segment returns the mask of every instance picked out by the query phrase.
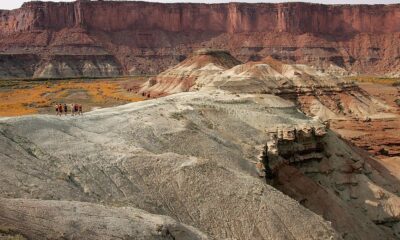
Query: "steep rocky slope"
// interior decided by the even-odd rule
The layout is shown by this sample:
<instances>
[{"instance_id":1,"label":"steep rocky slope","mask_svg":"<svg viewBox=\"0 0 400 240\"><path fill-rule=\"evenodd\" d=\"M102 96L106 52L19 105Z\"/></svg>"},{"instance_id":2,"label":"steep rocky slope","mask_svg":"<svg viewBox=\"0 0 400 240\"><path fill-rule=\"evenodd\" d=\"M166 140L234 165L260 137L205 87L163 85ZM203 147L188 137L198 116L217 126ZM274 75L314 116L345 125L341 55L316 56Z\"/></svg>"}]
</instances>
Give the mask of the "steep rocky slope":
<instances>
[{"instance_id":1,"label":"steep rocky slope","mask_svg":"<svg viewBox=\"0 0 400 240\"><path fill-rule=\"evenodd\" d=\"M221 51L207 50L201 50L179 64L161 73L144 84L139 92L145 95L153 97L185 91L206 91L219 89L235 93L264 93L275 94L295 102L306 113L311 116L316 116L324 120L349 116L361 118L371 117L390 108L391 107L373 98L354 83L334 74L307 65L297 64L286 64L270 57L265 58L259 61L252 61L239 65L230 54L226 52L222 55L215 55ZM218 65L217 62L235 62L235 65Z\"/></svg>"},{"instance_id":2,"label":"steep rocky slope","mask_svg":"<svg viewBox=\"0 0 400 240\"><path fill-rule=\"evenodd\" d=\"M198 228L212 239L340 239L392 239L398 232L399 213L398 180L393 179L378 166L369 164L368 158L357 152L318 122L307 117L296 109L294 104L275 95L232 94L220 91L207 92L189 92L113 108L93 111L80 118L49 116L45 115L14 118L4 118L0 120L0 193L5 198L28 198L52 200L57 202L37 202L38 209L49 206L65 206L60 200L69 200L100 203L111 211L110 206L121 206L139 208L154 214L167 215L182 223ZM269 148L270 166L278 176L272 187L264 182L260 155L267 144ZM33 236L18 224L8 220L3 224L14 229L13 233ZM0 218L9 217L13 206L0 209ZM26 220L30 230L38 228L34 221ZM67 219L54 226L64 230ZM295 198L299 203L278 191L273 186ZM325 220L300 205L300 203L325 218ZM22 214L30 215L22 207ZM86 216L78 216L83 222ZM339 232L339 237L332 228ZM332 226L324 220L332 222Z\"/></svg>"},{"instance_id":3,"label":"steep rocky slope","mask_svg":"<svg viewBox=\"0 0 400 240\"><path fill-rule=\"evenodd\" d=\"M0 11L0 69L14 64L10 61L16 58L26 59L26 55L32 56L13 69L0 77L42 77L40 69L53 68L55 73L53 77L83 75L88 76L93 73L83 71L85 65L81 61L88 62L103 76L125 74L158 73L183 60L194 50L205 47L227 49L241 61L258 60L270 56L293 63L305 63L327 69L333 66L353 72L388 74L397 74L400 66L400 5L327 5L300 3L260 4L232 3L226 4L194 4L190 3L170 4L139 2L86 1L69 3L34 2L25 3L20 9L9 11ZM94 62L94 56L103 56L101 62ZM56 56L79 60L64 61Z\"/></svg>"}]
</instances>

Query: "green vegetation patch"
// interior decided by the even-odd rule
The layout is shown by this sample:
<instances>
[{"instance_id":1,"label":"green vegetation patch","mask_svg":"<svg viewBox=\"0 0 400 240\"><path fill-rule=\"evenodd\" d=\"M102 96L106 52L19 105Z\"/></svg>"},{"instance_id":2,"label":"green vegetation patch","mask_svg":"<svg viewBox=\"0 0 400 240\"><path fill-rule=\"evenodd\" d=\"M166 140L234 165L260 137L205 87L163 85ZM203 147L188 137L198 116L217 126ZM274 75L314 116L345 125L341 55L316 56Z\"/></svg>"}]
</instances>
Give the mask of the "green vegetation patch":
<instances>
[{"instance_id":1,"label":"green vegetation patch","mask_svg":"<svg viewBox=\"0 0 400 240\"><path fill-rule=\"evenodd\" d=\"M348 77L348 81L349 80L357 82L374 83L379 84L383 84L396 86L400 86L400 78L394 78L382 76L363 76L359 75L361 76L356 76Z\"/></svg>"}]
</instances>

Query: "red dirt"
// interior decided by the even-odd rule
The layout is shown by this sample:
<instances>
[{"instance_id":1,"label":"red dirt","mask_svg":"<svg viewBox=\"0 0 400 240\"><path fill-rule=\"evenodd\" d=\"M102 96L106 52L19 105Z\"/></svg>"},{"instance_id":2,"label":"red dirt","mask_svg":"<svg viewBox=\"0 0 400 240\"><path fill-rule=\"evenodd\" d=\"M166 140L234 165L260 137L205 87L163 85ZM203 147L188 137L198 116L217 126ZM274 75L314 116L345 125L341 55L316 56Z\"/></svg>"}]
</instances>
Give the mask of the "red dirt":
<instances>
[{"instance_id":1,"label":"red dirt","mask_svg":"<svg viewBox=\"0 0 400 240\"><path fill-rule=\"evenodd\" d=\"M331 121L331 128L340 134L345 138L357 146L362 148L382 159L389 157L396 157L400 156L400 107L395 104L395 99L399 98L399 88L388 85L384 85L367 83L368 84L360 84L360 87L368 93L378 99L393 107L389 112L395 115L389 118L373 118L369 121L365 121L365 119L351 119L335 120Z\"/></svg>"}]
</instances>

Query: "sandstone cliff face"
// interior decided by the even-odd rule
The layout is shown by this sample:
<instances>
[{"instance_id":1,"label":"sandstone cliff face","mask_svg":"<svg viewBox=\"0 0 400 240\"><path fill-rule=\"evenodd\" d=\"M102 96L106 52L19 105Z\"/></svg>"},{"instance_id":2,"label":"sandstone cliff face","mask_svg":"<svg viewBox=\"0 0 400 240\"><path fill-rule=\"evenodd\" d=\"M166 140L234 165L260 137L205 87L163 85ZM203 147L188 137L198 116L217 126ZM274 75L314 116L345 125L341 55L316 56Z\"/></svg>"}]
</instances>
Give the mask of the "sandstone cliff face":
<instances>
[{"instance_id":1,"label":"sandstone cliff face","mask_svg":"<svg viewBox=\"0 0 400 240\"><path fill-rule=\"evenodd\" d=\"M193 50L204 47L220 48L230 50L234 56L243 61L254 60L270 55L283 60L300 63L309 63L325 68L333 64L354 72L395 73L400 65L400 5L340 5L334 6L302 3L260 4L230 3L226 4L169 4L138 2L120 2L97 1L66 3L36 2L25 3L20 9L10 11L0 11L0 53L35 53L41 58L45 55L53 55L60 50L67 55L70 51L90 55L100 52L107 52L115 57L124 74L147 73L157 73L182 60ZM89 46L94 51L87 51Z\"/></svg>"},{"instance_id":2,"label":"sandstone cliff face","mask_svg":"<svg viewBox=\"0 0 400 240\"><path fill-rule=\"evenodd\" d=\"M108 31L121 31L129 29L157 29L174 32L181 31L187 32L198 31L240 33L241 32L262 32L271 31L295 33L319 33L344 35L363 32L368 33L391 33L400 31L400 5L377 5L373 6L365 5L352 6L348 5L331 6L327 5L299 3L264 4L231 3L227 4L169 4L138 2L119 2L95 1L91 2L61 3L41 2L25 3L20 9L3 14L1 26L9 26L2 31L11 32L23 30L52 29L60 29L83 25L93 30Z\"/></svg>"},{"instance_id":3,"label":"sandstone cliff face","mask_svg":"<svg viewBox=\"0 0 400 240\"><path fill-rule=\"evenodd\" d=\"M342 7L302 4L303 3L287 4L218 4L214 5L196 4L166 4L136 3L128 2L122 3L97 2L91 3L76 4L74 9L82 15L75 16L75 24L82 23L93 29L107 31L120 31L135 27L141 29L148 29L157 28L166 31L202 31L235 33L242 32L252 32L281 31L299 33L331 33L347 34L356 32L389 33L399 31L400 27L396 22L400 21L399 9L381 5L373 7L367 6L352 7L348 6ZM49 13L54 10L48 5ZM70 24L69 20L66 24Z\"/></svg>"}]
</instances>

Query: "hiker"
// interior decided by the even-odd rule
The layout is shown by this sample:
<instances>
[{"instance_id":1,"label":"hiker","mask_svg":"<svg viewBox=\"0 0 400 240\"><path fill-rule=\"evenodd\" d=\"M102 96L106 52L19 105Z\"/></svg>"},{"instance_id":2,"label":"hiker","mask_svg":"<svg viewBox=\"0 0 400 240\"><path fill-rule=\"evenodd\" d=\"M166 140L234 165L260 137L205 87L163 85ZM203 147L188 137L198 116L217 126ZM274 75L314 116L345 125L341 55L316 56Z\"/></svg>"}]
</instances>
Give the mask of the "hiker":
<instances>
[{"instance_id":1,"label":"hiker","mask_svg":"<svg viewBox=\"0 0 400 240\"><path fill-rule=\"evenodd\" d=\"M71 105L71 115L74 116L75 114L75 105L73 102Z\"/></svg>"},{"instance_id":2,"label":"hiker","mask_svg":"<svg viewBox=\"0 0 400 240\"><path fill-rule=\"evenodd\" d=\"M58 111L57 111L59 116L62 116L63 109L61 103L60 103L56 105L58 106L57 107Z\"/></svg>"},{"instance_id":3,"label":"hiker","mask_svg":"<svg viewBox=\"0 0 400 240\"><path fill-rule=\"evenodd\" d=\"M82 115L83 114L82 110L82 106L80 103L78 107L79 111L79 115Z\"/></svg>"},{"instance_id":4,"label":"hiker","mask_svg":"<svg viewBox=\"0 0 400 240\"><path fill-rule=\"evenodd\" d=\"M58 117L59 113L59 105L57 104L55 106L56 114Z\"/></svg>"},{"instance_id":5,"label":"hiker","mask_svg":"<svg viewBox=\"0 0 400 240\"><path fill-rule=\"evenodd\" d=\"M67 104L64 104L64 108L63 106L65 115L69 114L68 113L68 109Z\"/></svg>"},{"instance_id":6,"label":"hiker","mask_svg":"<svg viewBox=\"0 0 400 240\"><path fill-rule=\"evenodd\" d=\"M74 110L75 114L79 114L78 111L78 104L74 104Z\"/></svg>"}]
</instances>

